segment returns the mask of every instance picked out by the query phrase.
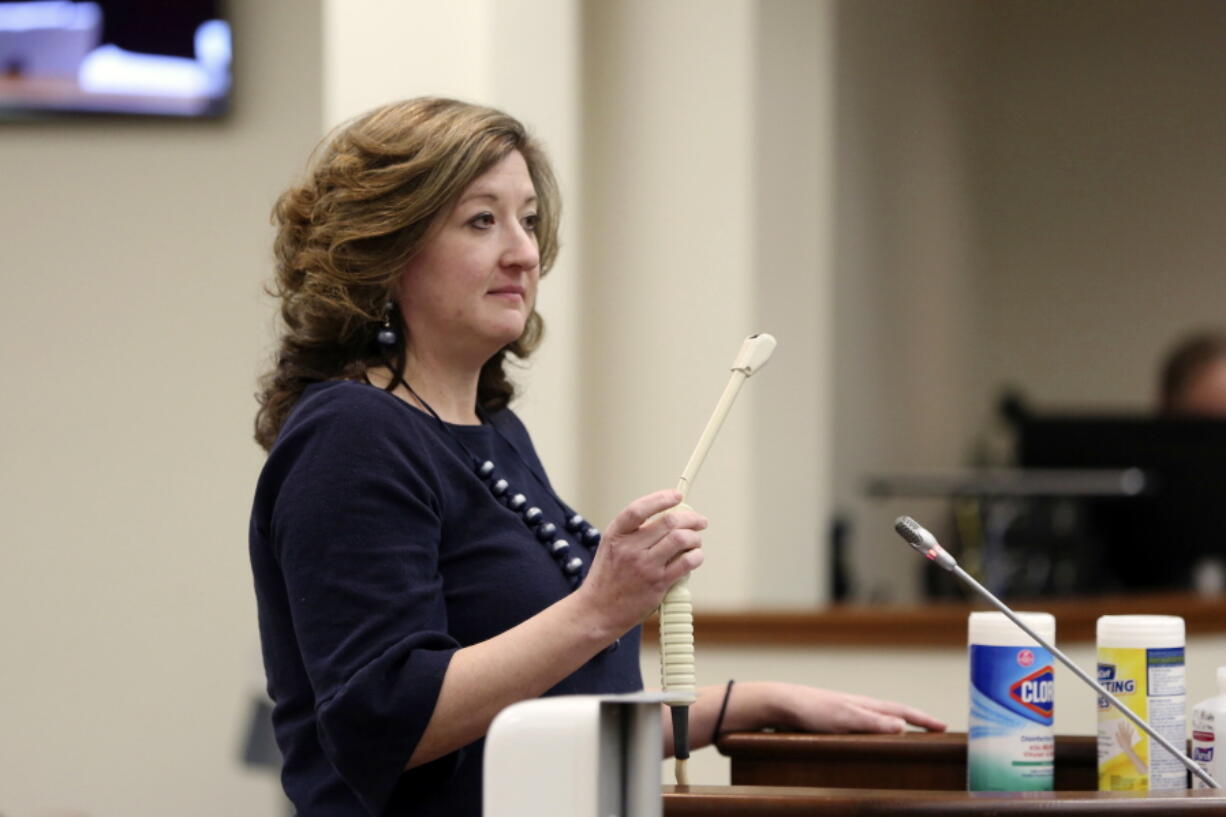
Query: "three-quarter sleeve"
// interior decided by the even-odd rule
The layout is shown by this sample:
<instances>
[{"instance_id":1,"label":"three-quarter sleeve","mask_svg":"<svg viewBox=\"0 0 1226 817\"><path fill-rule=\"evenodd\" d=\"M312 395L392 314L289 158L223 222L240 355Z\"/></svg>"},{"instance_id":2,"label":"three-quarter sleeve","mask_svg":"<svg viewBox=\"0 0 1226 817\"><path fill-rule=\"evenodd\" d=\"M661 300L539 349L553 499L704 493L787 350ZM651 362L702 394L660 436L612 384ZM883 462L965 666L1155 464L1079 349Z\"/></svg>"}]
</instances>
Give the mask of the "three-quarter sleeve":
<instances>
[{"instance_id":1,"label":"three-quarter sleeve","mask_svg":"<svg viewBox=\"0 0 1226 817\"><path fill-rule=\"evenodd\" d=\"M302 664L313 690L319 741L330 763L371 814L381 814L431 717L449 661L460 645L450 636L438 563L442 508L427 454L397 412L380 394L369 399L349 402L342 411L320 406L277 445L275 469L281 480L270 516L270 546L280 569Z\"/></svg>"}]
</instances>

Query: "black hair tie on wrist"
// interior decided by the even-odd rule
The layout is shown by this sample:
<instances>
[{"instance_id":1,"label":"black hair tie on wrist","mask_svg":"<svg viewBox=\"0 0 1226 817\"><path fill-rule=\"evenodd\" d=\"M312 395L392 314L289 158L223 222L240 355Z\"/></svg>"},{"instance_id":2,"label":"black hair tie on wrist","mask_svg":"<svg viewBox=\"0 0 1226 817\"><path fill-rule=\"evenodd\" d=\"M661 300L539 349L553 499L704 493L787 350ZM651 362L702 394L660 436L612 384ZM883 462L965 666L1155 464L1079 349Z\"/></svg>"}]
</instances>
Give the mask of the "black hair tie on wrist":
<instances>
[{"instance_id":1,"label":"black hair tie on wrist","mask_svg":"<svg viewBox=\"0 0 1226 817\"><path fill-rule=\"evenodd\" d=\"M731 678L727 683L720 710L715 723L712 739L712 744L717 741L721 733L721 728L726 714L732 688L735 681Z\"/></svg>"}]
</instances>

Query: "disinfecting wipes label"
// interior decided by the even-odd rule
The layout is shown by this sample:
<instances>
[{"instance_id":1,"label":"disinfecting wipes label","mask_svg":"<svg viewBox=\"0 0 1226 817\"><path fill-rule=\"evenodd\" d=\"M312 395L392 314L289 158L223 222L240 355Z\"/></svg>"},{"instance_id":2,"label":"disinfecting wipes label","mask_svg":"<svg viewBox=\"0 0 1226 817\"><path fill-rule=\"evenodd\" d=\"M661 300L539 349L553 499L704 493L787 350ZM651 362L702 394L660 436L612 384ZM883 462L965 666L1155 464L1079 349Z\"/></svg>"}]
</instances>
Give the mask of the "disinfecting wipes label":
<instances>
[{"instance_id":1,"label":"disinfecting wipes label","mask_svg":"<svg viewBox=\"0 0 1226 817\"><path fill-rule=\"evenodd\" d=\"M1183 648L1125 648L1099 647L1098 680L1109 691L1173 745L1180 746L1185 742L1185 669ZM1099 789L1106 791L1137 791L1183 789L1187 787L1185 766L1136 727L1103 696L1098 697L1098 751Z\"/></svg>"},{"instance_id":2,"label":"disinfecting wipes label","mask_svg":"<svg viewBox=\"0 0 1226 817\"><path fill-rule=\"evenodd\" d=\"M971 644L970 649L971 679L971 706L968 736L968 788L975 791L1005 791L1050 790L1052 786L1054 751L1052 724L1054 704L1054 678L1051 654L1041 647L989 646Z\"/></svg>"}]
</instances>

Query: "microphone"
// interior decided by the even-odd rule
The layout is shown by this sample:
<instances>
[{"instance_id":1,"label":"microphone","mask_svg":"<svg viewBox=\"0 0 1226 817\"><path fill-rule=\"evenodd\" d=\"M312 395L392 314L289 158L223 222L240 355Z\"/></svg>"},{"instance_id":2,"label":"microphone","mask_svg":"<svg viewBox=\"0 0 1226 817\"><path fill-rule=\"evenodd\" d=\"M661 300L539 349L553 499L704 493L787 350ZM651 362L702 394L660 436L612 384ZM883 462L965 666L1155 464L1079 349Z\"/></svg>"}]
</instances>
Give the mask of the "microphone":
<instances>
[{"instance_id":1,"label":"microphone","mask_svg":"<svg viewBox=\"0 0 1226 817\"><path fill-rule=\"evenodd\" d=\"M957 567L956 560L946 551L942 548L934 536L910 517L902 516L895 521L895 531L918 552L926 558L935 562L945 570L950 571Z\"/></svg>"},{"instance_id":2,"label":"microphone","mask_svg":"<svg viewBox=\"0 0 1226 817\"><path fill-rule=\"evenodd\" d=\"M916 550L928 559L958 577L961 581L983 597L1060 661L1079 678L1086 683L1178 760L1209 787L1217 789L1221 787L1209 774L1161 735L1151 728L1146 721L1138 716L1120 700L1074 663L1063 653L1028 626L1006 605L959 566L953 556L945 550L931 533L909 516L900 516L895 521L895 531Z\"/></svg>"}]
</instances>

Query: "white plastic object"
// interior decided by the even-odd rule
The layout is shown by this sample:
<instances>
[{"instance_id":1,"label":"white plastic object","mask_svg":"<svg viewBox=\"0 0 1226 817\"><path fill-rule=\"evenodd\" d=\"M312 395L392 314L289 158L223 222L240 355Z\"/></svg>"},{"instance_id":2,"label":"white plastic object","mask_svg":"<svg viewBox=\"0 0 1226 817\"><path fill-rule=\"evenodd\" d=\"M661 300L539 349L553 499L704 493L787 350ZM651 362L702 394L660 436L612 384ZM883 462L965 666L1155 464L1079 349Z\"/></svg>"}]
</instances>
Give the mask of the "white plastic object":
<instances>
[{"instance_id":1,"label":"white plastic object","mask_svg":"<svg viewBox=\"0 0 1226 817\"><path fill-rule=\"evenodd\" d=\"M762 368L770 358L777 344L773 336L765 333L758 333L748 337L743 343L731 368L732 374L687 463L677 486L683 498L687 495L708 452L743 384L751 375Z\"/></svg>"},{"instance_id":2,"label":"white plastic object","mask_svg":"<svg viewBox=\"0 0 1226 817\"><path fill-rule=\"evenodd\" d=\"M661 603L659 614L661 687L667 695L666 703L678 705L690 705L696 698L696 685L692 609L692 596L686 575L672 586Z\"/></svg>"},{"instance_id":3,"label":"white plastic object","mask_svg":"<svg viewBox=\"0 0 1226 817\"><path fill-rule=\"evenodd\" d=\"M1185 644L1185 625L1182 617L1166 615L1105 615L1098 618L1096 627L1097 647L1134 647L1183 648Z\"/></svg>"},{"instance_id":4,"label":"white plastic object","mask_svg":"<svg viewBox=\"0 0 1226 817\"><path fill-rule=\"evenodd\" d=\"M1042 646L1039 642L1024 631L1015 623L999 612L978 611L970 614L968 618L968 644L978 644L998 646ZM1056 623L1053 614L1042 612L1025 612L1019 611L1015 613L1030 628L1049 642L1055 642Z\"/></svg>"},{"instance_id":5,"label":"white plastic object","mask_svg":"<svg viewBox=\"0 0 1226 817\"><path fill-rule=\"evenodd\" d=\"M1191 719L1192 735L1192 759L1203 769L1215 778L1226 777L1226 748L1221 744L1226 738L1226 667L1219 667L1216 674L1217 686L1219 694L1198 703L1193 707ZM1206 784L1197 778L1193 778L1193 789L1209 788Z\"/></svg>"},{"instance_id":6,"label":"white plastic object","mask_svg":"<svg viewBox=\"0 0 1226 817\"><path fill-rule=\"evenodd\" d=\"M663 696L658 693L638 693L627 695L589 696L554 696L518 702L504 709L492 722L485 741L483 772L483 814L487 817L568 817L586 815L629 817L660 817L662 810L661 784L662 732L660 718Z\"/></svg>"},{"instance_id":7,"label":"white plastic object","mask_svg":"<svg viewBox=\"0 0 1226 817\"><path fill-rule=\"evenodd\" d=\"M748 377L760 370L768 361L777 345L777 341L772 335L765 333L756 333L746 338L732 366L733 371L741 371Z\"/></svg>"}]
</instances>

